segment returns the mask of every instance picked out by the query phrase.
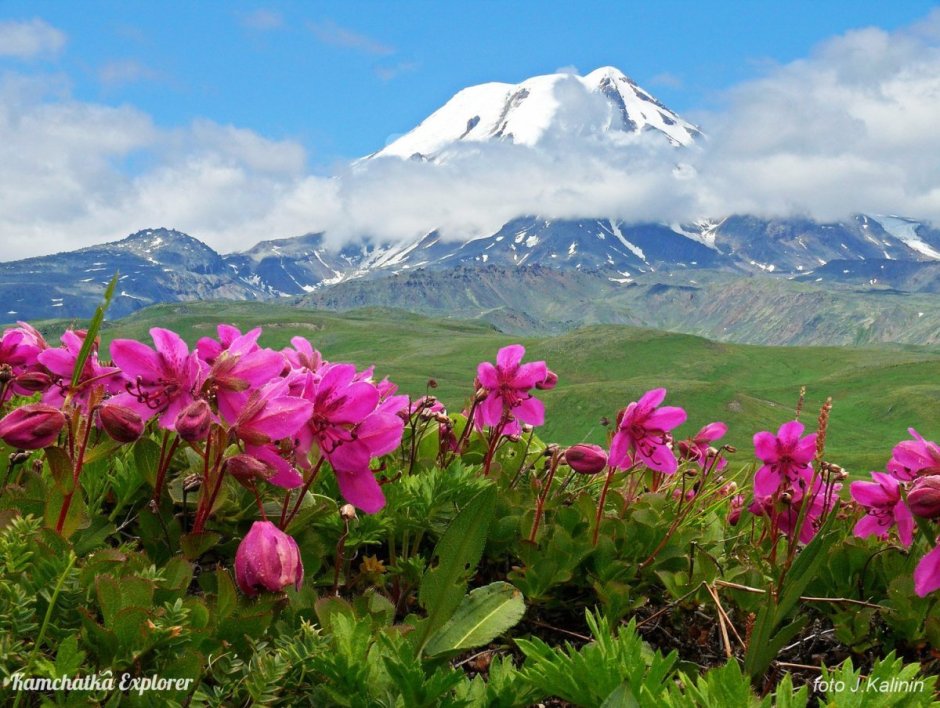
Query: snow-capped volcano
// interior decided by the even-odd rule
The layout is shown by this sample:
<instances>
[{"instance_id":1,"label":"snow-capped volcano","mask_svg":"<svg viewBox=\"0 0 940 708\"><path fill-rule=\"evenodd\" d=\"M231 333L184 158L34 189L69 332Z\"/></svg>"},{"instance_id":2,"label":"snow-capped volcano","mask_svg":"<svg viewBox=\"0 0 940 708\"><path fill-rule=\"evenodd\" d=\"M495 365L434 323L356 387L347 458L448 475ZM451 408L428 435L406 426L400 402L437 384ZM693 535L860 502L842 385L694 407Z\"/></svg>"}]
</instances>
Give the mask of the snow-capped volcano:
<instances>
[{"instance_id":1,"label":"snow-capped volcano","mask_svg":"<svg viewBox=\"0 0 940 708\"><path fill-rule=\"evenodd\" d=\"M662 136L674 145L689 145L701 134L698 129L667 108L618 69L611 67L602 67L582 77L566 72L533 77L518 84L492 82L469 87L462 90L410 132L394 141L372 156L429 159L454 143L502 140L529 146L572 137L597 138L614 142L630 140L639 133L651 131Z\"/></svg>"}]
</instances>

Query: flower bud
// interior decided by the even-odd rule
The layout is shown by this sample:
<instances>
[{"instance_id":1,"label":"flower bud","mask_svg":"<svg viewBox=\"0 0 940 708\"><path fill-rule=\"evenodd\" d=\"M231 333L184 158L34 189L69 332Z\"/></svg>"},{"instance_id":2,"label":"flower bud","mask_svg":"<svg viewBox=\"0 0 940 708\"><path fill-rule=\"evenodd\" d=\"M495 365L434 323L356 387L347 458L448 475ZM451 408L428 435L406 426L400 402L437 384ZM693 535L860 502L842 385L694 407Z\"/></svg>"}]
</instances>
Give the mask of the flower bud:
<instances>
[{"instance_id":1,"label":"flower bud","mask_svg":"<svg viewBox=\"0 0 940 708\"><path fill-rule=\"evenodd\" d=\"M540 382L536 383L536 389L543 390L550 390L556 387L558 380L558 375L548 369L545 379Z\"/></svg>"},{"instance_id":2,"label":"flower bud","mask_svg":"<svg viewBox=\"0 0 940 708\"><path fill-rule=\"evenodd\" d=\"M294 539L280 530L270 521L257 521L240 543L235 555L235 572L237 585L248 597L254 597L260 591L280 592L288 586L292 585L299 590L303 580L303 569L298 546Z\"/></svg>"},{"instance_id":3,"label":"flower bud","mask_svg":"<svg viewBox=\"0 0 940 708\"><path fill-rule=\"evenodd\" d=\"M339 511L341 518L345 521L350 521L357 518L356 510L354 506L350 504L346 504L340 507Z\"/></svg>"},{"instance_id":4,"label":"flower bud","mask_svg":"<svg viewBox=\"0 0 940 708\"><path fill-rule=\"evenodd\" d=\"M741 495L737 495L731 499L730 510L727 519L729 526L736 526L740 519L740 518L744 504L744 497Z\"/></svg>"},{"instance_id":5,"label":"flower bud","mask_svg":"<svg viewBox=\"0 0 940 708\"><path fill-rule=\"evenodd\" d=\"M180 412L175 421L175 429L179 436L184 440L191 443L203 440L207 438L212 419L211 409L205 400L199 399L190 404Z\"/></svg>"},{"instance_id":6,"label":"flower bud","mask_svg":"<svg viewBox=\"0 0 940 708\"><path fill-rule=\"evenodd\" d=\"M52 384L52 378L47 374L40 371L32 371L21 374L15 378L14 382L16 386L23 390L31 393L48 391Z\"/></svg>"},{"instance_id":7,"label":"flower bud","mask_svg":"<svg viewBox=\"0 0 940 708\"><path fill-rule=\"evenodd\" d=\"M272 469L262 461L253 456L246 454L237 454L226 459L224 465L225 471L230 474L240 483L250 488L257 479L268 479L272 474Z\"/></svg>"},{"instance_id":8,"label":"flower bud","mask_svg":"<svg viewBox=\"0 0 940 708\"><path fill-rule=\"evenodd\" d=\"M28 404L12 411L0 421L0 438L10 446L21 449L38 449L53 445L66 422L65 416L56 408L42 404Z\"/></svg>"},{"instance_id":9,"label":"flower bud","mask_svg":"<svg viewBox=\"0 0 940 708\"><path fill-rule=\"evenodd\" d=\"M607 465L608 460L606 451L598 445L590 444L578 444L568 448L564 454L564 460L574 471L583 474L595 474L601 472Z\"/></svg>"},{"instance_id":10,"label":"flower bud","mask_svg":"<svg viewBox=\"0 0 940 708\"><path fill-rule=\"evenodd\" d=\"M940 475L931 475L933 476L920 477L915 480L907 496L909 506L912 513L920 517L928 519L940 519Z\"/></svg>"},{"instance_id":11,"label":"flower bud","mask_svg":"<svg viewBox=\"0 0 940 708\"><path fill-rule=\"evenodd\" d=\"M124 443L131 443L140 438L143 432L145 425L141 416L128 407L116 404L105 403L98 410L99 420L106 433L117 442Z\"/></svg>"}]
</instances>

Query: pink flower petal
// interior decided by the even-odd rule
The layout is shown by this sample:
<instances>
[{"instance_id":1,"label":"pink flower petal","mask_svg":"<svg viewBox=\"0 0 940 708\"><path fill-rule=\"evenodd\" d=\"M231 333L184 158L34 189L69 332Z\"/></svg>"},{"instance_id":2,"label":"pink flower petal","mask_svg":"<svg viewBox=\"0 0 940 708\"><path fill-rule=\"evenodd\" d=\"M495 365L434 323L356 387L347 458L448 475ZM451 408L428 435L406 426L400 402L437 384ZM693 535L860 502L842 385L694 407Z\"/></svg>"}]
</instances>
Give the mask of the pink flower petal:
<instances>
[{"instance_id":1,"label":"pink flower petal","mask_svg":"<svg viewBox=\"0 0 940 708\"><path fill-rule=\"evenodd\" d=\"M532 396L511 410L512 415L519 421L535 426L540 426L544 424L544 404L539 400Z\"/></svg>"},{"instance_id":2,"label":"pink flower petal","mask_svg":"<svg viewBox=\"0 0 940 708\"><path fill-rule=\"evenodd\" d=\"M724 422L712 422L703 427L695 436L693 440L700 442L710 443L723 437L727 433L728 427Z\"/></svg>"},{"instance_id":3,"label":"pink flower petal","mask_svg":"<svg viewBox=\"0 0 940 708\"><path fill-rule=\"evenodd\" d=\"M385 499L380 486L371 471L356 473L349 473L336 471L336 479L342 496L350 503L367 513L376 513L385 506Z\"/></svg>"},{"instance_id":4,"label":"pink flower petal","mask_svg":"<svg viewBox=\"0 0 940 708\"><path fill-rule=\"evenodd\" d=\"M637 402L637 408L641 415L647 415L653 409L660 405L666 397L668 391L664 388L656 388L645 393Z\"/></svg>"},{"instance_id":5,"label":"pink flower petal","mask_svg":"<svg viewBox=\"0 0 940 708\"><path fill-rule=\"evenodd\" d=\"M545 361L537 361L524 364L519 367L512 381L512 385L516 388L526 390L530 389L545 380L548 370Z\"/></svg>"},{"instance_id":6,"label":"pink flower petal","mask_svg":"<svg viewBox=\"0 0 940 708\"><path fill-rule=\"evenodd\" d=\"M522 345L514 344L502 348L498 351L496 364L499 369L508 370L516 368L521 361L525 353L525 349Z\"/></svg>"},{"instance_id":7,"label":"pink flower petal","mask_svg":"<svg viewBox=\"0 0 940 708\"><path fill-rule=\"evenodd\" d=\"M934 591L940 589L940 544L933 549L922 558L914 572L914 585L916 594L920 597L924 597Z\"/></svg>"},{"instance_id":8,"label":"pink flower petal","mask_svg":"<svg viewBox=\"0 0 940 708\"><path fill-rule=\"evenodd\" d=\"M613 437L611 444L609 455L609 465L619 469L628 469L632 464L632 460L630 457L630 447L632 444L632 439L626 432L617 432Z\"/></svg>"},{"instance_id":9,"label":"pink flower petal","mask_svg":"<svg viewBox=\"0 0 940 708\"><path fill-rule=\"evenodd\" d=\"M778 430L777 437L781 442L784 447L791 448L797 443L805 428L803 424L798 421L794 420L782 424Z\"/></svg>"},{"instance_id":10,"label":"pink flower petal","mask_svg":"<svg viewBox=\"0 0 940 708\"><path fill-rule=\"evenodd\" d=\"M112 359L130 381L140 378L144 384L154 384L159 380L162 370L162 363L156 352L148 346L136 340L122 339L115 339L110 346L110 351Z\"/></svg>"},{"instance_id":11,"label":"pink flower petal","mask_svg":"<svg viewBox=\"0 0 940 708\"><path fill-rule=\"evenodd\" d=\"M499 387L498 375L497 371L493 364L489 362L482 362L478 365L477 372L477 377L482 385L483 386L488 389L495 389Z\"/></svg>"},{"instance_id":12,"label":"pink flower petal","mask_svg":"<svg viewBox=\"0 0 940 708\"><path fill-rule=\"evenodd\" d=\"M773 463L778 461L780 456L777 437L770 432L762 431L754 435L753 440L756 457L766 463Z\"/></svg>"},{"instance_id":13,"label":"pink flower petal","mask_svg":"<svg viewBox=\"0 0 940 708\"><path fill-rule=\"evenodd\" d=\"M669 431L680 425L686 421L687 417L685 410L679 407L663 406L653 411L646 419L644 426L647 430Z\"/></svg>"}]
</instances>

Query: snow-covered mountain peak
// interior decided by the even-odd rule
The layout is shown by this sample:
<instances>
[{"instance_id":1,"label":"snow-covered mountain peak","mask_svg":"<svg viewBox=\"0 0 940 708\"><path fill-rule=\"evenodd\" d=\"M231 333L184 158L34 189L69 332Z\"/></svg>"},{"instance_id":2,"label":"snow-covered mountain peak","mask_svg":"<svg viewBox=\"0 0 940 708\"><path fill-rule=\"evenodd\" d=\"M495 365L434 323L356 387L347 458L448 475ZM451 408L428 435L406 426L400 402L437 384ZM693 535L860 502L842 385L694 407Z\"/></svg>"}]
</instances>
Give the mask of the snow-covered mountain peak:
<instances>
[{"instance_id":1,"label":"snow-covered mountain peak","mask_svg":"<svg viewBox=\"0 0 940 708\"><path fill-rule=\"evenodd\" d=\"M469 87L460 91L418 126L374 155L404 158L431 159L449 146L461 142L511 141L516 144L534 146L546 140L562 140L575 136L615 141L626 136L652 130L676 145L690 145L700 133L698 129L668 109L617 68L606 65L582 77L567 72L532 77L518 84L492 82Z\"/></svg>"}]
</instances>

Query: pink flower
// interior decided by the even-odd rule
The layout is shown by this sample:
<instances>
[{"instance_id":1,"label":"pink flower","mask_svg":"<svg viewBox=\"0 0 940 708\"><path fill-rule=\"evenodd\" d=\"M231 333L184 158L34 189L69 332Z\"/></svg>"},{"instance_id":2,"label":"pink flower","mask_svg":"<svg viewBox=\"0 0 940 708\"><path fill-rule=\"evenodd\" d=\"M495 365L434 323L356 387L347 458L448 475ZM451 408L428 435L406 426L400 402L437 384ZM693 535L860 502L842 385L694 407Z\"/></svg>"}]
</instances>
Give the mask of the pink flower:
<instances>
[{"instance_id":1,"label":"pink flower","mask_svg":"<svg viewBox=\"0 0 940 708\"><path fill-rule=\"evenodd\" d=\"M892 450L892 456L887 465L888 472L901 481L910 481L920 475L929 475L940 474L940 447L937 443L925 440L915 429L909 427L909 432L915 440L902 441Z\"/></svg>"},{"instance_id":2,"label":"pink flower","mask_svg":"<svg viewBox=\"0 0 940 708\"><path fill-rule=\"evenodd\" d=\"M345 499L367 513L374 513L384 506L385 498L370 466L371 459L389 453L400 445L405 423L399 413L407 408L407 397L394 395L382 401L380 389L370 381L362 380L351 364L332 364L321 367L322 379L311 373L305 374L304 397L313 403L313 414L308 423L297 435L299 451L307 453L316 445L334 469L340 491Z\"/></svg>"},{"instance_id":3,"label":"pink flower","mask_svg":"<svg viewBox=\"0 0 940 708\"><path fill-rule=\"evenodd\" d=\"M293 348L286 348L281 352L289 362L292 368L297 371L301 371L318 372L326 363L319 352L314 348L308 340L302 337L295 337L290 340Z\"/></svg>"},{"instance_id":4,"label":"pink flower","mask_svg":"<svg viewBox=\"0 0 940 708\"><path fill-rule=\"evenodd\" d=\"M64 346L57 348L47 348L37 355L38 362L56 377L56 383L42 397L43 402L55 406L61 406L67 395L80 351L85 341L86 331L65 330L60 339ZM122 381L121 372L116 368L99 365L97 345L86 360L79 378L80 391L75 398L87 407L90 394L94 385L100 386L108 393L114 393L120 390Z\"/></svg>"},{"instance_id":5,"label":"pink flower","mask_svg":"<svg viewBox=\"0 0 940 708\"><path fill-rule=\"evenodd\" d=\"M195 352L191 353L183 340L174 332L160 328L154 328L149 330L155 345L155 349L135 340L117 339L111 343L110 349L113 360L121 369L126 380L126 392L115 397L115 402L136 410L146 421L155 415L160 415L159 423L162 428L172 430L179 413L195 400L205 378L204 365Z\"/></svg>"},{"instance_id":6,"label":"pink flower","mask_svg":"<svg viewBox=\"0 0 940 708\"><path fill-rule=\"evenodd\" d=\"M787 488L793 493L793 501L799 500L813 475L811 463L815 456L816 440L816 433L801 438L805 426L797 421L791 421L781 425L776 436L766 431L758 433L753 437L756 457L765 463L756 473L754 481L754 492L757 497L773 496L780 489Z\"/></svg>"},{"instance_id":7,"label":"pink flower","mask_svg":"<svg viewBox=\"0 0 940 708\"><path fill-rule=\"evenodd\" d=\"M140 438L145 428L144 421L136 412L126 407L114 404L109 401L101 405L97 410L100 425L111 438L122 443L131 443Z\"/></svg>"},{"instance_id":8,"label":"pink flower","mask_svg":"<svg viewBox=\"0 0 940 708\"><path fill-rule=\"evenodd\" d=\"M693 460L703 469L710 464L714 453L712 443L721 438L727 433L727 425L722 422L712 422L703 427L690 441L687 447L689 458ZM727 466L728 460L723 458L714 463L713 471L721 471Z\"/></svg>"},{"instance_id":9,"label":"pink flower","mask_svg":"<svg viewBox=\"0 0 940 708\"><path fill-rule=\"evenodd\" d=\"M838 501L841 484L835 483L827 490L817 477L812 488L803 498L798 500L794 497L789 503L784 501L775 501L774 496L755 496L748 510L753 514L766 516L774 521L778 529L792 539L798 521L801 508L808 501L809 505L800 531L799 542L806 544L813 539L828 513L834 508Z\"/></svg>"},{"instance_id":10,"label":"pink flower","mask_svg":"<svg viewBox=\"0 0 940 708\"><path fill-rule=\"evenodd\" d=\"M279 380L252 391L233 425L233 430L238 437L250 445L262 446L277 440L292 438L309 420L314 409L309 401L293 396L287 395L287 381Z\"/></svg>"},{"instance_id":11,"label":"pink flower","mask_svg":"<svg viewBox=\"0 0 940 708\"><path fill-rule=\"evenodd\" d=\"M255 597L261 589L278 593L292 584L298 591L302 585L304 572L298 545L294 539L277 528L273 523L266 521L256 521L238 546L235 558L235 573L238 586L249 597Z\"/></svg>"},{"instance_id":12,"label":"pink flower","mask_svg":"<svg viewBox=\"0 0 940 708\"><path fill-rule=\"evenodd\" d=\"M17 408L0 420L0 438L11 447L28 450L44 448L53 444L57 439L60 432L66 423L66 419L62 412L56 408L42 404L28 404Z\"/></svg>"},{"instance_id":13,"label":"pink flower","mask_svg":"<svg viewBox=\"0 0 940 708\"><path fill-rule=\"evenodd\" d=\"M36 366L41 348L30 332L21 327L5 330L0 338L0 370L6 370L13 379L12 388L18 393L29 395L30 391L26 390L17 390L16 378L30 373ZM3 402L10 397L11 391L9 387L3 391Z\"/></svg>"},{"instance_id":14,"label":"pink flower","mask_svg":"<svg viewBox=\"0 0 940 708\"><path fill-rule=\"evenodd\" d=\"M888 474L872 472L872 482L857 481L850 484L850 491L853 499L865 508L867 513L855 525L853 533L858 537L864 538L873 535L881 539L887 539L891 529L897 524L900 541L906 547L910 547L913 539L914 520L910 511L902 498L900 481Z\"/></svg>"},{"instance_id":15,"label":"pink flower","mask_svg":"<svg viewBox=\"0 0 940 708\"><path fill-rule=\"evenodd\" d=\"M257 340L261 333L261 328L256 328L243 335L239 329L231 325L219 324L217 327L218 341L208 337L201 338L197 343L196 350L201 359L211 366L222 352L234 349L236 354L243 354L258 350Z\"/></svg>"},{"instance_id":16,"label":"pink flower","mask_svg":"<svg viewBox=\"0 0 940 708\"><path fill-rule=\"evenodd\" d=\"M940 539L938 539L938 545L921 559L914 572L914 586L916 594L920 597L925 597L930 593L940 589Z\"/></svg>"},{"instance_id":17,"label":"pink flower","mask_svg":"<svg viewBox=\"0 0 940 708\"><path fill-rule=\"evenodd\" d=\"M940 519L940 475L933 475L916 479L909 490L907 497L911 512L917 516L928 519Z\"/></svg>"},{"instance_id":18,"label":"pink flower","mask_svg":"<svg viewBox=\"0 0 940 708\"><path fill-rule=\"evenodd\" d=\"M646 392L637 402L631 402L628 406L618 417L618 425L610 446L609 464L619 469L627 469L637 462L641 462L653 470L668 474L674 473L679 465L669 446L672 437L667 433L687 420L686 412L682 408L669 406L659 407L665 398L667 391L663 387Z\"/></svg>"},{"instance_id":19,"label":"pink flower","mask_svg":"<svg viewBox=\"0 0 940 708\"><path fill-rule=\"evenodd\" d=\"M544 424L544 407L542 402L532 396L531 389L546 381L549 372L544 361L520 363L526 351L522 345L516 344L501 348L498 352L496 365L485 361L478 365L477 376L481 386L487 391L486 398L481 402L477 413L479 424L490 426L504 425L501 433L509 435L520 433L520 422L538 426Z\"/></svg>"},{"instance_id":20,"label":"pink flower","mask_svg":"<svg viewBox=\"0 0 940 708\"><path fill-rule=\"evenodd\" d=\"M256 349L243 354L237 353L234 347L219 354L208 375L209 382L215 392L219 413L230 424L234 423L249 397L251 390L256 389L280 376L286 365L286 361L283 355L270 349Z\"/></svg>"}]
</instances>

